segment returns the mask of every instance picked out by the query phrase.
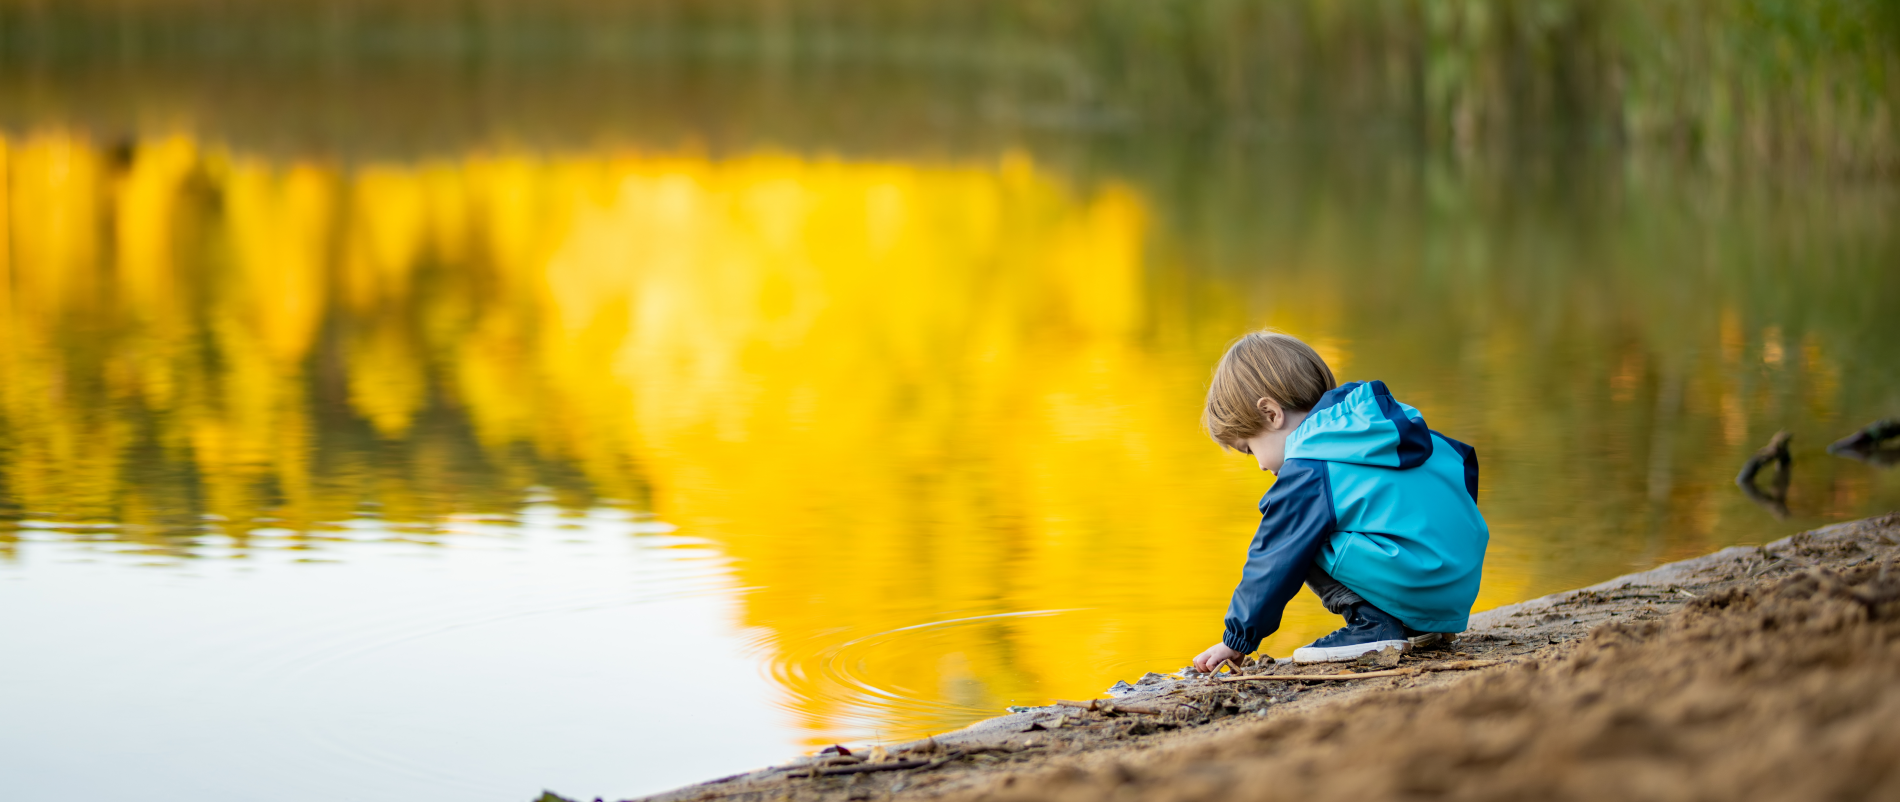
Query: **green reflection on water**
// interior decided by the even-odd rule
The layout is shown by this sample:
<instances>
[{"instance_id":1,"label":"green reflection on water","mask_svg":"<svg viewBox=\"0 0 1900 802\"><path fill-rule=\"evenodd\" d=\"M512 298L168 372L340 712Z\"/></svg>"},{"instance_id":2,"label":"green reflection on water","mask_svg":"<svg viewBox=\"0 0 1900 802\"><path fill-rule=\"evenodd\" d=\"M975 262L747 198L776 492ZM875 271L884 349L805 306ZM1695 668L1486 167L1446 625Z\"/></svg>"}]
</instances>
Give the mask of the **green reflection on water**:
<instances>
[{"instance_id":1,"label":"green reflection on water","mask_svg":"<svg viewBox=\"0 0 1900 802\"><path fill-rule=\"evenodd\" d=\"M760 151L726 158L608 146L554 154L503 148L380 163L256 157L185 137L110 146L86 134L47 128L6 139L0 483L8 517L191 557L198 537L289 530L320 552L324 530L367 514L427 535L454 514L508 515L536 493L572 509L610 505L654 514L733 556L746 626L812 740L937 731L1016 703L1093 693L1114 679L1177 666L1214 639L1266 479L1194 431L1203 379L1227 339L1266 324L1312 340L1345 379L1382 378L1438 428L1479 448L1492 540L1484 607L1606 578L1637 567L1900 506L1897 474L1821 455L1823 443L1900 408L1894 197L1881 187L1757 184L1587 156L1473 163L1289 143L1104 138L952 158L855 160ZM1782 427L1795 432L1794 519L1777 522L1730 485L1741 458ZM1334 625L1305 600L1266 648L1279 654Z\"/></svg>"}]
</instances>

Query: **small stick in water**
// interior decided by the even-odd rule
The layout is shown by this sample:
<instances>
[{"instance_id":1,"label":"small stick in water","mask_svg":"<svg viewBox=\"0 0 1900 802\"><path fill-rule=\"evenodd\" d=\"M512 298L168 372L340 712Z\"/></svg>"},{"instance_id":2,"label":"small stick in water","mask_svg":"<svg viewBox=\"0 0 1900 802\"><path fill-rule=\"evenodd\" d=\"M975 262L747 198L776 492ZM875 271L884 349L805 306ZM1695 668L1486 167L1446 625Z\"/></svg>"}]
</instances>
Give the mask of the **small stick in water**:
<instances>
[{"instance_id":1,"label":"small stick in water","mask_svg":"<svg viewBox=\"0 0 1900 802\"><path fill-rule=\"evenodd\" d=\"M1788 447L1791 436L1786 430L1775 433L1769 443L1749 457L1736 479L1736 483L1745 496L1767 510L1778 519L1788 519L1787 497L1791 467L1791 457ZM1756 486L1755 479L1760 469L1772 463L1776 469L1770 488L1764 491Z\"/></svg>"}]
</instances>

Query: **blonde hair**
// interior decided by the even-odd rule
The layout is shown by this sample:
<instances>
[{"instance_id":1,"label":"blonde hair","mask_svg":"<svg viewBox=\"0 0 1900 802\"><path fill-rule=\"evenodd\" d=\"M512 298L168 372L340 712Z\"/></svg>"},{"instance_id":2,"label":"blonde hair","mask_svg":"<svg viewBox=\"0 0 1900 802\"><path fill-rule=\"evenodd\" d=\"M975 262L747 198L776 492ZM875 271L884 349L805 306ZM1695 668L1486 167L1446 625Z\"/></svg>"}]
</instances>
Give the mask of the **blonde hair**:
<instances>
[{"instance_id":1,"label":"blonde hair","mask_svg":"<svg viewBox=\"0 0 1900 802\"><path fill-rule=\"evenodd\" d=\"M1326 392L1338 386L1335 377L1320 355L1311 347L1291 335L1271 329L1248 333L1233 341L1214 369L1202 418L1203 427L1213 439L1225 446L1255 435L1265 427L1265 421L1256 400L1268 397L1288 411L1309 411Z\"/></svg>"}]
</instances>

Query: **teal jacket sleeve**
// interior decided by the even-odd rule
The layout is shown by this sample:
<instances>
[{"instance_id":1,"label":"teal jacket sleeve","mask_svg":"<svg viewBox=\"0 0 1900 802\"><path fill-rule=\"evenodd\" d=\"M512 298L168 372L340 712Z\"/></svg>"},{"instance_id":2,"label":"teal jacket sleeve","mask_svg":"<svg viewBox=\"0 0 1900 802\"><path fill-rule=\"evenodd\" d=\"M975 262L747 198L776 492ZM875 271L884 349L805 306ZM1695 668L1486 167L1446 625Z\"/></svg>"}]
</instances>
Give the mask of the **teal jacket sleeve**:
<instances>
[{"instance_id":1,"label":"teal jacket sleeve","mask_svg":"<svg viewBox=\"0 0 1900 802\"><path fill-rule=\"evenodd\" d=\"M1233 595L1225 621L1224 644L1243 654L1252 653L1263 639L1278 630L1286 604L1297 594L1318 551L1337 526L1332 503L1327 463L1319 460L1289 459L1283 464L1276 482L1260 502L1262 518L1250 548L1241 580Z\"/></svg>"}]
</instances>

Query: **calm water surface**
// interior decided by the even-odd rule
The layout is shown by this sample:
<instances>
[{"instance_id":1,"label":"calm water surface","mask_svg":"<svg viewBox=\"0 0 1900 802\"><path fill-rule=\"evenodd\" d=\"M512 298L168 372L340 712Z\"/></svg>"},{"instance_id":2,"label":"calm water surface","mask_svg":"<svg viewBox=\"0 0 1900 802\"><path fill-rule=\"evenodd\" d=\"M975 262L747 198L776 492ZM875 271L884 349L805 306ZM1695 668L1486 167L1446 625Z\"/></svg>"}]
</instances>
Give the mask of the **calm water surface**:
<instances>
[{"instance_id":1,"label":"calm water surface","mask_svg":"<svg viewBox=\"0 0 1900 802\"><path fill-rule=\"evenodd\" d=\"M1891 193L1876 188L1753 183L1630 165L1523 168L1253 145L1179 149L1157 159L1008 148L957 156L851 157L769 148L710 156L692 149L487 147L388 160L258 152L184 134L112 141L74 127L20 127L0 142L0 771L11 794L160 799L529 799L545 786L574 797L632 795L772 762L824 743L903 740L1181 664L1213 641L1269 478L1195 430L1204 379L1228 338L1270 324L1313 342L1344 379L1383 379L1438 429L1478 447L1492 537L1481 609L1685 557L1900 507L1900 475L1821 454L1821 445L1900 408L1900 258ZM1796 435L1790 519L1780 520L1736 493L1731 479L1744 456L1784 427ZM1305 596L1264 650L1279 655L1337 625Z\"/></svg>"}]
</instances>

